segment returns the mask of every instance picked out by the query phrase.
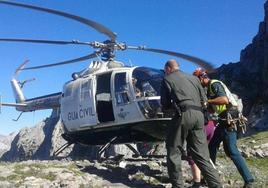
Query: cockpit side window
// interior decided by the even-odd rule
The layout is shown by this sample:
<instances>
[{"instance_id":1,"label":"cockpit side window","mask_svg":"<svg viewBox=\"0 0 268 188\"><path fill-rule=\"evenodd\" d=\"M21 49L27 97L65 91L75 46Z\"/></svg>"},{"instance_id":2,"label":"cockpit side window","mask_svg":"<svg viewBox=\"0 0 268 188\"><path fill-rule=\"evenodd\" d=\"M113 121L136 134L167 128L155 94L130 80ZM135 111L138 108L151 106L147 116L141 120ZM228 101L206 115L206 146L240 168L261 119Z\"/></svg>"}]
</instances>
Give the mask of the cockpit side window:
<instances>
[{"instance_id":1,"label":"cockpit side window","mask_svg":"<svg viewBox=\"0 0 268 188\"><path fill-rule=\"evenodd\" d=\"M117 105L121 105L129 103L128 87L129 87L126 81L126 74L125 72L123 73L116 73L114 79L115 92L116 100Z\"/></svg>"}]
</instances>

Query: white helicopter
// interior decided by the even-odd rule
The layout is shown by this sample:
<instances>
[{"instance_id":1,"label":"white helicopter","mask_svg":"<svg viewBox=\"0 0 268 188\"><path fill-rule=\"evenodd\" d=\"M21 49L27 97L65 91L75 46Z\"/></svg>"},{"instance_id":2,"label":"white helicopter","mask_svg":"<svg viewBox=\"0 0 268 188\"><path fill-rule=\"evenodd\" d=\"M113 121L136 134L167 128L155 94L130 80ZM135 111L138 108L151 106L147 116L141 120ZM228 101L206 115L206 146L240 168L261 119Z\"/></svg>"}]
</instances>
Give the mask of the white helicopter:
<instances>
[{"instance_id":1,"label":"white helicopter","mask_svg":"<svg viewBox=\"0 0 268 188\"><path fill-rule=\"evenodd\" d=\"M99 57L99 60L93 60L89 66L80 72L72 73L72 79L64 84L62 92L51 94L30 99L26 99L23 94L22 87L28 80L20 83L15 77L10 81L15 95L16 103L1 103L2 106L12 106L22 113L46 109L59 109L61 120L64 126L65 133L62 136L68 143L60 149L63 149L73 143L77 143L85 145L102 145L102 151L111 144L121 144L137 142L148 142L161 141L165 139L165 133L167 122L171 120L171 117L165 116L161 110L160 99L160 85L164 75L163 71L147 67L130 67L124 66L123 62L115 61L115 51L133 50L144 51L166 54L185 59L190 61L209 70L213 69L213 66L208 62L196 57L176 52L152 48L147 48L143 46L131 46L116 41L116 34L104 26L94 21L64 12L30 5L0 0L0 5L6 5L26 8L53 14L74 20L91 27L110 38L103 42L92 41L94 42L68 41L42 40L22 39L0 38L0 42L20 42L65 45L69 44L90 46L96 50L93 53L82 57L57 63L30 67L26 67L27 62L23 63L16 71L16 75L23 70L37 69L74 63Z\"/></svg>"}]
</instances>

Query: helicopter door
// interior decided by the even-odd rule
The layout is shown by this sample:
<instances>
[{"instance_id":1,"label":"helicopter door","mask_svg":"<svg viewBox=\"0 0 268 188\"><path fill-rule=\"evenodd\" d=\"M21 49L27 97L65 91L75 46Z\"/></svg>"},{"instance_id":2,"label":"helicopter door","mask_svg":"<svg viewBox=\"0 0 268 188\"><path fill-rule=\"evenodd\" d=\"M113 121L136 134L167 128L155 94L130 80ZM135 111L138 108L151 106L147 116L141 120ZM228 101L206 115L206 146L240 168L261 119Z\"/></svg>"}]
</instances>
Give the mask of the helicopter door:
<instances>
[{"instance_id":1,"label":"helicopter door","mask_svg":"<svg viewBox=\"0 0 268 188\"><path fill-rule=\"evenodd\" d=\"M138 112L137 105L133 102L133 98L130 92L130 88L128 76L127 72L114 72L113 78L114 82L114 89L113 87L115 100L114 103L114 112L116 115L116 121L121 123L126 122L137 121L137 119L141 119L142 118Z\"/></svg>"},{"instance_id":2,"label":"helicopter door","mask_svg":"<svg viewBox=\"0 0 268 188\"><path fill-rule=\"evenodd\" d=\"M69 131L74 131L80 129L80 128L90 126L97 125L97 117L96 117L94 101L95 99L93 95L93 79L89 79L87 78L85 79L78 79L65 84L61 101L61 117L64 124Z\"/></svg>"},{"instance_id":3,"label":"helicopter door","mask_svg":"<svg viewBox=\"0 0 268 188\"><path fill-rule=\"evenodd\" d=\"M93 98L92 88L93 82L92 84L92 79L84 79L86 80L82 80L80 84L80 100L78 108L80 123L80 127L84 127L90 125L95 125L97 124L97 120L95 112L94 97Z\"/></svg>"},{"instance_id":4,"label":"helicopter door","mask_svg":"<svg viewBox=\"0 0 268 188\"><path fill-rule=\"evenodd\" d=\"M111 82L111 73L105 73L107 74L102 74L97 76L97 82L96 99L98 119L100 123L112 121L116 120L114 118L114 116L112 103L111 90L110 84Z\"/></svg>"}]
</instances>

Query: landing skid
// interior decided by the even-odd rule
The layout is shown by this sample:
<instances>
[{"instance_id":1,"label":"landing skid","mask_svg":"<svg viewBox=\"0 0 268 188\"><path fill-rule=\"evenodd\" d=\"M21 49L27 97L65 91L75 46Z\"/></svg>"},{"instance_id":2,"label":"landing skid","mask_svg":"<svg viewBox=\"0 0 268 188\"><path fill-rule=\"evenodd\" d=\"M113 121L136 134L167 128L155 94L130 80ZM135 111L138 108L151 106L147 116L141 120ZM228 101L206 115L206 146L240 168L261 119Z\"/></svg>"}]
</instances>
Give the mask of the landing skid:
<instances>
[{"instance_id":1,"label":"landing skid","mask_svg":"<svg viewBox=\"0 0 268 188\"><path fill-rule=\"evenodd\" d=\"M18 119L11 119L14 121L18 121L21 116L23 113L22 111L17 118Z\"/></svg>"},{"instance_id":2,"label":"landing skid","mask_svg":"<svg viewBox=\"0 0 268 188\"><path fill-rule=\"evenodd\" d=\"M167 155L157 155L153 154L143 155L135 148L130 144L125 144L134 154L131 156L134 158L142 157L143 158L163 158ZM97 157L99 161L103 161L102 155L104 154L105 150L109 148L113 143L114 142L115 142L118 137L113 137L109 142L104 145L100 147L98 152ZM73 142L68 142L63 145L57 150L53 153L53 157L56 157L67 148L73 144L75 143ZM124 156L124 155L120 155L122 159ZM116 156L115 158L117 158Z\"/></svg>"},{"instance_id":3,"label":"landing skid","mask_svg":"<svg viewBox=\"0 0 268 188\"><path fill-rule=\"evenodd\" d=\"M68 142L63 145L57 150L53 153L53 157L56 157L67 148L73 144L75 143L72 142Z\"/></svg>"},{"instance_id":4,"label":"landing skid","mask_svg":"<svg viewBox=\"0 0 268 188\"><path fill-rule=\"evenodd\" d=\"M134 148L131 144L125 144L134 154L134 156L141 156L140 152Z\"/></svg>"},{"instance_id":5,"label":"landing skid","mask_svg":"<svg viewBox=\"0 0 268 188\"><path fill-rule=\"evenodd\" d=\"M161 155L153 154L143 155L134 147L130 144L125 144L125 146L127 146L134 154L131 156L134 158L142 157L143 158L163 158L167 156L165 155ZM101 157L105 151L105 150L109 148L113 142L115 142L118 137L113 137L111 140L100 148L98 154L98 160L104 161L103 160L102 158L101 160ZM119 155L121 159L121 161L124 156L125 155ZM114 158L117 160L117 157Z\"/></svg>"},{"instance_id":6,"label":"landing skid","mask_svg":"<svg viewBox=\"0 0 268 188\"><path fill-rule=\"evenodd\" d=\"M105 145L101 146L98 152L98 158L100 159L102 155L105 151L107 149L111 146L112 142L113 142L119 137L115 136L117 137L114 137L107 143Z\"/></svg>"},{"instance_id":7,"label":"landing skid","mask_svg":"<svg viewBox=\"0 0 268 188\"><path fill-rule=\"evenodd\" d=\"M143 155L130 144L124 144L135 154L131 156L135 158L141 157L144 158L163 158L167 155L163 155L151 154Z\"/></svg>"}]
</instances>

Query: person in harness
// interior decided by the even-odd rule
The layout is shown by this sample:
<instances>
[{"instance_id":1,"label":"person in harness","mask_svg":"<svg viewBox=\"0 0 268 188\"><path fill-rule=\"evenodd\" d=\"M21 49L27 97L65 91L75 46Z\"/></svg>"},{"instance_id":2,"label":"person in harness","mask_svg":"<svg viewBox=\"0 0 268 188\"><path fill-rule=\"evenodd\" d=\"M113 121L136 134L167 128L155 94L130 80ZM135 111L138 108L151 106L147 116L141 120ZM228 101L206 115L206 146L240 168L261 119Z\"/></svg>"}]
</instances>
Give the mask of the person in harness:
<instances>
[{"instance_id":1,"label":"person in harness","mask_svg":"<svg viewBox=\"0 0 268 188\"><path fill-rule=\"evenodd\" d=\"M217 121L218 125L215 130L214 135L209 144L209 150L211 159L215 165L217 151L219 147L221 142L223 142L224 151L227 156L230 157L243 179L245 183L243 188L249 188L253 187L254 178L248 168L246 163L238 149L236 144L237 142L237 129L234 125L234 121L231 119L239 119L239 112L238 107L234 100L230 97L231 93L223 82L209 78L207 73L203 68L199 68L194 71L193 75L197 76L200 79L202 86L207 88L207 96L208 100L207 102L208 110L212 113L214 113L218 116Z\"/></svg>"}]
</instances>

